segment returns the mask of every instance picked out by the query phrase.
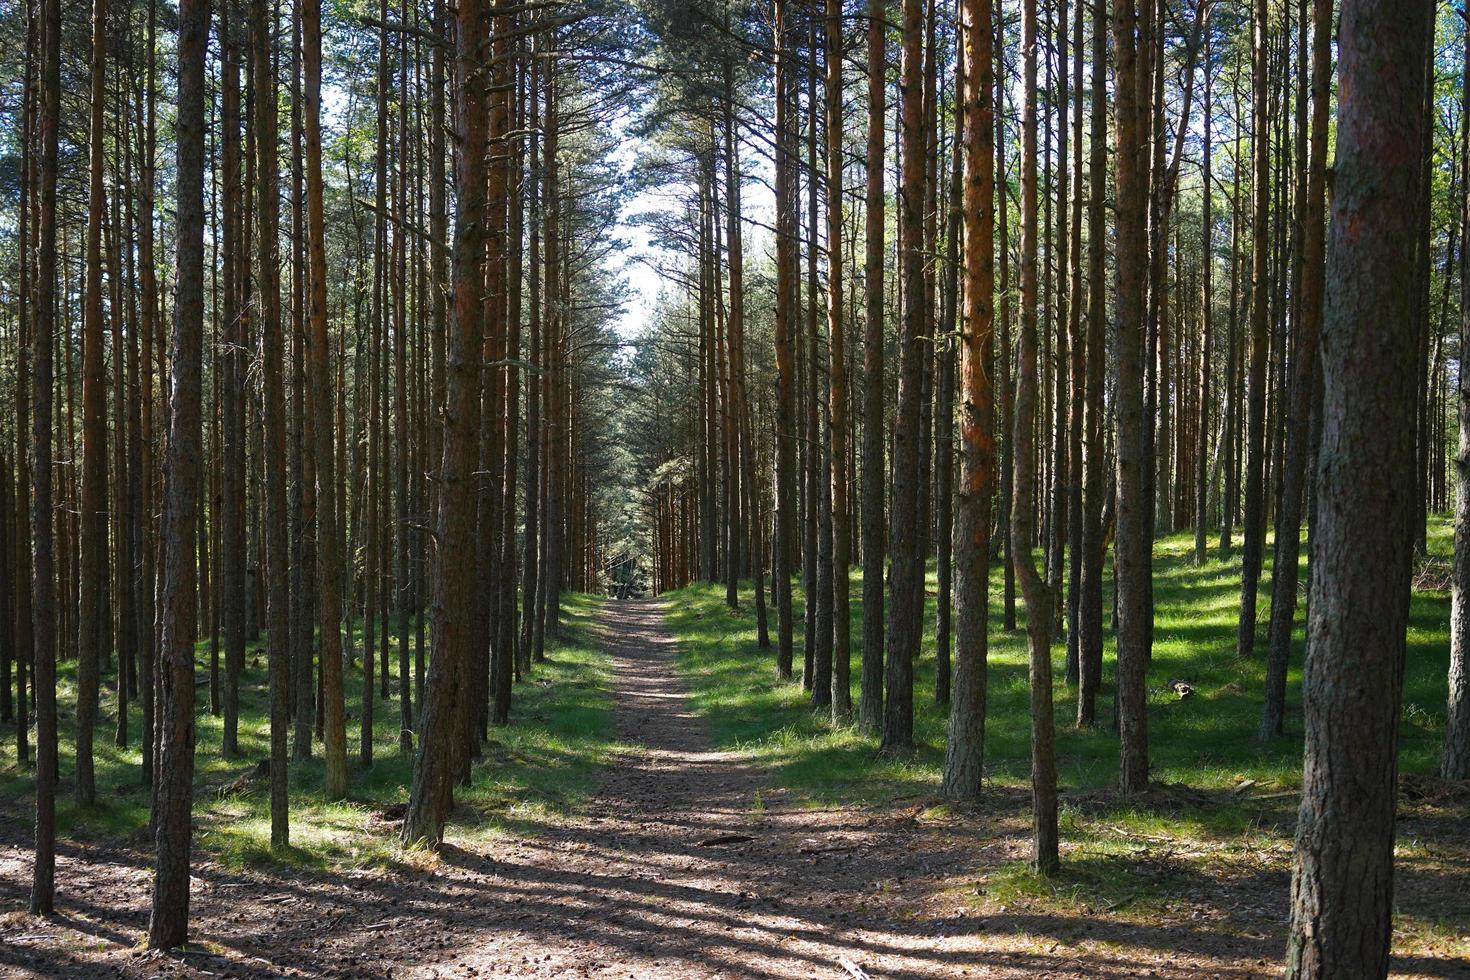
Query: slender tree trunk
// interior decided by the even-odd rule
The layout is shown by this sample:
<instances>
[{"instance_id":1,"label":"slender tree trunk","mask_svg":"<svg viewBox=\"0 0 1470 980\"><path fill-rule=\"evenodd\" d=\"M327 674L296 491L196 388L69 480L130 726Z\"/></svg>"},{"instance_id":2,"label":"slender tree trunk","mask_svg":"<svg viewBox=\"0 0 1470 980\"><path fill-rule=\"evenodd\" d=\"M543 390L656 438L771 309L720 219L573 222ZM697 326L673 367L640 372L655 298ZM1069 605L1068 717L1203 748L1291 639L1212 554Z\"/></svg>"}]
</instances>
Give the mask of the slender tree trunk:
<instances>
[{"instance_id":1,"label":"slender tree trunk","mask_svg":"<svg viewBox=\"0 0 1470 980\"><path fill-rule=\"evenodd\" d=\"M1212 161L1213 127L1213 31L1206 34L1202 143L1201 300L1200 359L1198 377L1198 427L1195 468L1194 558L1197 568L1206 564L1207 532L1209 527L1208 498L1210 479L1207 463L1209 456L1209 407L1210 403L1212 323L1213 310L1214 224Z\"/></svg>"},{"instance_id":2,"label":"slender tree trunk","mask_svg":"<svg viewBox=\"0 0 1470 980\"><path fill-rule=\"evenodd\" d=\"M268 588L268 667L270 683L270 776L271 848L283 849L289 844L289 814L287 770L287 731L289 723L289 644L290 620L289 569L285 481L285 410L282 365L283 354L279 268L276 89L272 64L273 14L269 0L252 0L250 24L257 160L256 231L258 302L262 326L263 395L265 436L265 523Z\"/></svg>"},{"instance_id":3,"label":"slender tree trunk","mask_svg":"<svg viewBox=\"0 0 1470 980\"><path fill-rule=\"evenodd\" d=\"M402 831L403 842L438 846L453 799L453 787L459 773L468 706L463 681L464 672L474 661L473 652L478 639L470 629L477 597L474 583L454 570L472 567L477 506L473 471L478 457L483 319L482 280L486 180L487 84L480 67L488 55L488 23L481 0L458 0L453 78L457 128L463 141L456 165L457 209L453 255L453 310L450 324L444 442L437 527L438 561L433 579L432 614L433 645L420 718L420 735L410 799Z\"/></svg>"},{"instance_id":4,"label":"slender tree trunk","mask_svg":"<svg viewBox=\"0 0 1470 980\"><path fill-rule=\"evenodd\" d=\"M1050 652L1053 596L1037 566L1033 548L1036 537L1033 518L1036 488L1032 464L1036 423L1038 270L1037 265L1037 31L1036 0L1024 0L1022 26L1025 95L1022 119L1022 171L1021 316L1015 410L1015 490L1011 518L1012 550L1025 604L1030 662L1030 693L1033 809L1033 864L1040 873L1050 875L1058 869L1057 798Z\"/></svg>"},{"instance_id":5,"label":"slender tree trunk","mask_svg":"<svg viewBox=\"0 0 1470 980\"><path fill-rule=\"evenodd\" d=\"M964 289L960 340L961 408L961 469L955 529L956 615L954 675L943 785L944 796L956 800L976 800L982 791L988 657L989 564L992 502L995 486L994 398L991 380L994 279L993 237L995 212L992 19L991 0L964 0L961 7L961 47L963 66L963 147Z\"/></svg>"},{"instance_id":6,"label":"slender tree trunk","mask_svg":"<svg viewBox=\"0 0 1470 980\"><path fill-rule=\"evenodd\" d=\"M955 361L962 210L962 146L964 76L962 57L955 58L954 140L949 159L950 172L945 193L945 230L946 237L940 319L935 348L935 476L934 509L937 588L935 635L936 662L935 699L938 705L950 704L952 680L951 647L952 643L954 495L954 417Z\"/></svg>"},{"instance_id":7,"label":"slender tree trunk","mask_svg":"<svg viewBox=\"0 0 1470 980\"><path fill-rule=\"evenodd\" d=\"M545 380L542 317L543 302L541 252L541 204L540 141L541 61L533 56L530 67L529 132L530 153L529 284L528 339L529 343L526 406L526 457L525 528L521 585L522 617L520 647L525 673L529 674L534 648L540 558L542 440L541 435L542 399L546 389ZM539 38L533 51L540 52Z\"/></svg>"},{"instance_id":8,"label":"slender tree trunk","mask_svg":"<svg viewBox=\"0 0 1470 980\"><path fill-rule=\"evenodd\" d=\"M1458 438L1453 462L1457 481L1454 517L1453 588L1450 620L1450 662L1448 676L1447 720L1440 770L1445 779L1470 780L1470 595L1466 595L1470 587L1470 390L1462 372L1457 379ZM1459 337L1462 352L1470 341L1470 256L1470 181L1466 180L1462 194L1460 219L1462 223L1460 264L1461 280L1461 314ZM1470 31L1466 31L1462 82L1461 155L1470 177L1470 113L1464 110L1470 104Z\"/></svg>"},{"instance_id":9,"label":"slender tree trunk","mask_svg":"<svg viewBox=\"0 0 1470 980\"><path fill-rule=\"evenodd\" d=\"M195 558L192 552L199 495L201 440L200 407L202 392L204 212L203 187L206 98L205 65L210 16L208 2L182 0L179 12L179 72L176 126L176 281L173 336L170 344L172 371L162 542L162 661L158 775L153 810L156 862L148 936L149 948L173 948L188 939L190 862L195 736L194 710Z\"/></svg>"},{"instance_id":10,"label":"slender tree trunk","mask_svg":"<svg viewBox=\"0 0 1470 980\"><path fill-rule=\"evenodd\" d=\"M1103 656L1102 589L1106 548L1105 528L1102 518L1108 482L1105 439L1107 420L1103 394L1106 365L1105 334L1107 292L1110 285L1105 275L1106 246L1105 211L1107 192L1107 12L1105 0L1097 0L1093 21L1088 189L1088 313L1086 341L1086 382L1087 398L1084 428L1083 522L1080 560L1079 637L1079 673L1076 724L1081 729L1095 724L1096 698L1100 686Z\"/></svg>"},{"instance_id":11,"label":"slender tree trunk","mask_svg":"<svg viewBox=\"0 0 1470 980\"><path fill-rule=\"evenodd\" d=\"M1241 593L1237 653L1242 659L1254 653L1257 597L1265 535L1266 493L1264 476L1266 447L1266 399L1268 344L1268 290L1270 145L1269 140L1268 17L1266 0L1254 0L1253 160L1252 255L1249 365L1248 376L1247 435Z\"/></svg>"},{"instance_id":12,"label":"slender tree trunk","mask_svg":"<svg viewBox=\"0 0 1470 980\"><path fill-rule=\"evenodd\" d=\"M58 755L56 692L57 619L53 479L53 434L52 429L57 262L56 222L60 83L60 0L40 0L39 148L38 241L32 357L34 388L31 451L33 475L31 523L33 536L32 559L33 660L36 719L35 851L30 907L31 914L50 914L54 908L55 843L55 813ZM192 704L192 678L188 693Z\"/></svg>"},{"instance_id":13,"label":"slender tree trunk","mask_svg":"<svg viewBox=\"0 0 1470 980\"><path fill-rule=\"evenodd\" d=\"M223 311L225 346L221 359L222 468L221 549L221 616L224 639L225 673L223 689L222 755L229 758L238 754L239 694L244 663L247 562L245 535L245 429L243 396L246 346L245 321L239 300L244 284L240 282L238 254L244 247L241 239L239 133L239 67L236 55L238 42L232 32L235 5L233 0L222 0L220 21L222 146L224 264L223 275Z\"/></svg>"},{"instance_id":14,"label":"slender tree trunk","mask_svg":"<svg viewBox=\"0 0 1470 980\"><path fill-rule=\"evenodd\" d=\"M107 24L107 0L93 0L92 21L88 210L83 328L83 448L80 514L80 593L77 662L77 698L75 740L75 796L79 806L91 806L96 798L93 752L94 733L99 696L99 666L106 633L107 539L106 381L103 351L102 221L106 208L104 172Z\"/></svg>"},{"instance_id":15,"label":"slender tree trunk","mask_svg":"<svg viewBox=\"0 0 1470 980\"><path fill-rule=\"evenodd\" d=\"M884 268L884 170L886 98L886 0L868 0L867 69L867 118L864 285L865 289L861 532L863 636L858 720L863 727L874 732L882 725L884 658L884 490L886 479L884 424L885 403Z\"/></svg>"},{"instance_id":16,"label":"slender tree trunk","mask_svg":"<svg viewBox=\"0 0 1470 980\"><path fill-rule=\"evenodd\" d=\"M28 686L28 668L36 652L33 609L34 534L30 507L33 487L29 454L31 434L30 381L33 326L31 236L39 221L32 221L36 193L35 140L38 96L37 85L38 29L35 6L27 5L22 105L20 209L18 219L17 366L15 385L15 443L16 471L14 511L16 556L14 586L16 601L15 644L16 674L16 760L28 764L31 754L29 730L31 690Z\"/></svg>"},{"instance_id":17,"label":"slender tree trunk","mask_svg":"<svg viewBox=\"0 0 1470 980\"><path fill-rule=\"evenodd\" d=\"M882 746L887 753L907 753L913 749L913 669L922 622L922 576L914 569L923 562L919 541L919 432L923 385L924 303L923 210L925 173L923 83L923 5L921 0L904 0L902 8L902 155L900 197L902 312L899 339L899 383L894 432L889 550L889 594L885 707Z\"/></svg>"},{"instance_id":18,"label":"slender tree trunk","mask_svg":"<svg viewBox=\"0 0 1470 980\"><path fill-rule=\"evenodd\" d=\"M843 299L843 48L841 0L826 0L826 80L827 301L830 385L829 406L831 456L832 616L833 629L832 646L831 701L833 721L839 724L847 723L852 711L850 682L849 541L850 510L847 465L849 430L846 364L846 323Z\"/></svg>"},{"instance_id":19,"label":"slender tree trunk","mask_svg":"<svg viewBox=\"0 0 1470 980\"><path fill-rule=\"evenodd\" d=\"M343 615L339 576L337 487L332 410L334 402L327 317L327 274L323 196L321 113L321 0L304 0L301 7L304 74L309 325L310 329L310 373L313 398L317 490L317 576L324 724L325 793L332 800L343 797L347 788L347 771L341 624Z\"/></svg>"},{"instance_id":20,"label":"slender tree trunk","mask_svg":"<svg viewBox=\"0 0 1470 980\"><path fill-rule=\"evenodd\" d=\"M1117 71L1115 106L1117 121L1116 182L1118 296L1115 322L1117 430L1116 509L1117 693L1117 709L1120 738L1120 786L1126 794L1144 790L1148 780L1147 706L1145 673L1153 639L1149 594L1152 536L1146 475L1149 419L1143 413L1147 185L1147 140L1142 139L1148 115L1149 73L1140 69L1139 39L1134 34L1138 16L1133 0L1116 3L1113 22Z\"/></svg>"},{"instance_id":21,"label":"slender tree trunk","mask_svg":"<svg viewBox=\"0 0 1470 980\"><path fill-rule=\"evenodd\" d=\"M796 164L792 147L795 137L791 118L791 89L794 85L794 47L790 46L790 26L784 0L774 0L775 91L776 243L776 300L774 336L777 375L776 420L777 424L775 582L778 619L777 678L784 681L792 677L793 618L791 588L794 555L792 539L797 521L795 402L795 312L796 218Z\"/></svg>"},{"instance_id":22,"label":"slender tree trunk","mask_svg":"<svg viewBox=\"0 0 1470 980\"><path fill-rule=\"evenodd\" d=\"M1265 703L1258 735L1264 741L1281 735L1283 730L1287 673L1290 654L1299 575L1301 506L1304 494L1310 418L1322 315L1325 239L1324 221L1329 87L1332 69L1332 5L1330 0L1314 0L1312 52L1312 129L1304 213L1300 308L1296 345L1292 359L1292 386L1285 463L1280 496L1272 577L1272 600Z\"/></svg>"}]
</instances>

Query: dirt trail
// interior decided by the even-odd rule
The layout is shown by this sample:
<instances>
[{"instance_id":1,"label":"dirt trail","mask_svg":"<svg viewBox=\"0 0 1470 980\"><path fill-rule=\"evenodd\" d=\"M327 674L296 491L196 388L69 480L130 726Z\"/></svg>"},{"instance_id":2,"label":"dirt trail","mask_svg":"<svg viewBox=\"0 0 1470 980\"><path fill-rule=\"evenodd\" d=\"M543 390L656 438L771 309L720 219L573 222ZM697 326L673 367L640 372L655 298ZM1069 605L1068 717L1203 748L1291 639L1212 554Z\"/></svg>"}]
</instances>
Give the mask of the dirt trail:
<instances>
[{"instance_id":1,"label":"dirt trail","mask_svg":"<svg viewBox=\"0 0 1470 980\"><path fill-rule=\"evenodd\" d=\"M1142 929L1080 916L1037 916L1001 908L978 913L957 889L980 867L1024 854L1024 801L997 798L994 810L959 820L927 820L916 800L886 810L796 808L766 786L766 774L737 754L714 750L674 668L675 647L656 600L607 603L599 632L613 662L618 732L628 747L585 812L483 851L446 845L440 865L426 872L235 872L201 860L195 872L191 953L163 955L138 950L148 902L149 857L142 839L105 846L66 844L59 858L65 916L45 924L21 914L29 878L28 826L0 805L0 976L603 977L1175 977L1271 975L1280 949L1274 935L1232 936L1204 925L1156 922Z\"/></svg>"},{"instance_id":2,"label":"dirt trail","mask_svg":"<svg viewBox=\"0 0 1470 980\"><path fill-rule=\"evenodd\" d=\"M618 734L632 749L619 759L587 815L550 835L549 845L560 849L557 905L566 941L554 944L534 933L486 936L486 947L454 965L465 974L516 965L517 951L532 945L518 969L528 975L759 977L852 976L847 966L876 975L919 977L960 975L970 958L948 922L925 923L903 905L904 880L892 876L888 861L869 862L874 849L890 842L920 876L932 860L906 852L888 835L903 829L892 821L859 812L784 809L782 795L765 787L766 776L736 753L713 750L701 721L685 704L683 683L674 669L675 646L655 600L607 604L602 641L613 662Z\"/></svg>"}]
</instances>

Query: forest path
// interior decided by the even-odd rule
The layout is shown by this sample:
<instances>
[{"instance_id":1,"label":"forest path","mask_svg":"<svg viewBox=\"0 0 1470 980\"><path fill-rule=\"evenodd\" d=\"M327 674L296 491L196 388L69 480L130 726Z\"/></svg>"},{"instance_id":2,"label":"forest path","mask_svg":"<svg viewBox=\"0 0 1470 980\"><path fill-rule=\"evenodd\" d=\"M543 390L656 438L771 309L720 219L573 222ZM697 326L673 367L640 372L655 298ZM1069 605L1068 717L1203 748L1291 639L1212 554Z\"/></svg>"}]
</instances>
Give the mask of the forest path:
<instances>
[{"instance_id":1,"label":"forest path","mask_svg":"<svg viewBox=\"0 0 1470 980\"><path fill-rule=\"evenodd\" d=\"M486 915L486 933L458 957L418 968L423 975L470 975L507 972L523 976L666 977L932 977L985 974L972 936L955 935L953 919L935 922L924 915L905 883L923 879L937 857L907 848L905 828L912 826L913 812L880 816L862 810L783 809L783 793L765 788L767 773L738 753L713 749L701 719L690 710L674 660L677 649L656 599L605 603L598 639L612 660L618 739L628 745L585 813L537 840L519 843L506 860L536 862L535 873L522 866L495 870L486 888L494 895L502 888L536 891L538 908L514 924ZM549 849L554 864L545 867L534 852Z\"/></svg>"}]
</instances>

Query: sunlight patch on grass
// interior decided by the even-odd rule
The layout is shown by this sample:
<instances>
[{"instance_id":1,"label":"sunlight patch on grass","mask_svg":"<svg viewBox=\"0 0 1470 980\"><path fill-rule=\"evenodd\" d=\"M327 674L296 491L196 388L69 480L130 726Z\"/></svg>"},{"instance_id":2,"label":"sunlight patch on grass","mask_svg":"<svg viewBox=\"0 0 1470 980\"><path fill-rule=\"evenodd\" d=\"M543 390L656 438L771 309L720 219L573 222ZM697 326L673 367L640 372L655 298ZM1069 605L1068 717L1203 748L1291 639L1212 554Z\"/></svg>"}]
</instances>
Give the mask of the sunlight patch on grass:
<instances>
[{"instance_id":1,"label":"sunlight patch on grass","mask_svg":"<svg viewBox=\"0 0 1470 980\"><path fill-rule=\"evenodd\" d=\"M240 696L239 758L221 756L222 719L209 713L208 686L199 686L196 715L195 839L199 857L237 868L266 864L307 869L376 868L420 864L423 859L399 847L397 815L384 812L408 799L413 759L401 756L396 646L390 659L391 699L376 698L373 729L374 764L364 769L357 760L361 712L361 631L355 630L356 657L345 666L349 772L347 799L330 801L323 793L322 746L316 740L310 760L289 759L291 847L274 853L270 846L268 779L256 764L269 756L269 697L264 639L248 645ZM492 729L481 758L473 765L471 786L458 789L448 837L464 846L510 833L530 835L574 812L596 788L614 752L610 666L592 631L603 600L596 596L572 594L563 598L565 637L548 645L546 662L533 665L530 677L516 686L510 726ZM129 838L144 844L150 794L141 781L140 718L136 701L130 706L130 747L116 748L111 735L116 726L114 672L105 670L96 743L97 805L79 810L72 798L75 661L58 665L62 782L58 797L58 828L63 838ZM0 747L0 798L26 820L33 811L33 767L16 764L13 740ZM209 676L208 644L197 645L196 673L201 681ZM250 777L239 792L222 792L241 775Z\"/></svg>"}]
</instances>

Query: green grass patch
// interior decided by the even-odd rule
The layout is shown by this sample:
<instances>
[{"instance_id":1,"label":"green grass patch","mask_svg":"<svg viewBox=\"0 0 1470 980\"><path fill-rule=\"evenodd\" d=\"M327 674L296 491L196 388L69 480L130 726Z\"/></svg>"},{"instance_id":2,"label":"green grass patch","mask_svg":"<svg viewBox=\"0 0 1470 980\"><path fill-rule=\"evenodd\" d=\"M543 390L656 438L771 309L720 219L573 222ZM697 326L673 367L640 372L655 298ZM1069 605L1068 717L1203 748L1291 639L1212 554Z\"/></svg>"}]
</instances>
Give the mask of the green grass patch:
<instances>
[{"instance_id":1,"label":"green grass patch","mask_svg":"<svg viewBox=\"0 0 1470 980\"><path fill-rule=\"evenodd\" d=\"M349 777L347 798L329 801L323 793L322 747L315 741L311 760L290 759L291 846L288 851L271 853L267 778L261 775L236 793L224 789L269 755L269 697L264 640L248 644L240 694L239 759L221 756L222 718L210 714L207 683L197 687L195 801L196 849L232 867L272 863L321 868L386 866L400 861L396 821L381 815L407 800L413 762L399 751L400 712L396 636L390 657L390 700L375 696L372 767L359 764L362 705L361 628L353 632L357 648L351 664L345 666ZM601 771L614 753L610 668L591 631L602 601L591 595L566 595L563 600L565 638L548 644L547 656L515 690L510 726L493 729L468 787L459 789L450 834L458 843L487 840L504 833L527 834L575 809L597 787ZM136 700L130 706L129 746L116 747L115 672L105 669L95 751L98 803L78 808L71 791L74 751L75 660L58 664L61 784L58 799L58 833L76 840L123 836L145 844L150 792L141 780L140 709ZM33 808L33 769L17 764L13 738L0 747L0 799L26 820ZM197 678L203 683L209 672L208 643L200 643L196 655Z\"/></svg>"},{"instance_id":2,"label":"green grass patch","mask_svg":"<svg viewBox=\"0 0 1470 980\"><path fill-rule=\"evenodd\" d=\"M1150 746L1153 779L1215 793L1213 805L1168 807L1199 830L1232 833L1258 818L1259 805L1233 799L1228 790L1249 779L1255 796L1299 788L1303 726L1300 707L1303 634L1301 603L1289 681L1286 736L1263 745L1256 737L1265 678L1271 547L1262 578L1256 655L1243 661L1235 656L1240 574L1239 552L1222 561L1214 552L1202 568L1194 565L1192 533L1157 540L1154 567L1156 623L1153 659L1148 671ZM679 666L691 684L693 706L707 721L712 737L721 747L745 749L772 770L775 782L814 804L856 800L876 801L932 792L940 781L947 728L947 707L935 703L934 607L938 583L930 565L922 646L915 673L915 755L902 760L882 756L873 733L831 723L824 713L813 711L800 683L776 680L774 649L759 650L750 587L742 588L740 610L727 609L722 586L695 585L669 594L668 622L680 641ZM1002 573L996 562L991 583L987 717L987 779L997 787L1029 787L1030 736L1027 653L1024 632L1003 632ZM1422 591L1412 599L1400 758L1405 773L1429 772L1437 761L1446 713L1449 595ZM1074 725L1075 693L1064 684L1065 636L1054 641L1058 771L1062 791L1085 798L1105 794L1116 781L1118 740L1111 726L1113 637L1108 633L1097 727L1081 731ZM853 698L857 700L862 636L859 573L851 578ZM1452 551L1452 532L1447 519L1434 520L1429 539L1430 554L1444 558ZM802 658L804 601L798 581L795 588L794 660L799 674ZM1192 685L1197 694L1181 701L1168 687L1177 678ZM1025 604L1017 600L1018 625L1024 630ZM776 621L773 607L769 622L774 646Z\"/></svg>"}]
</instances>

